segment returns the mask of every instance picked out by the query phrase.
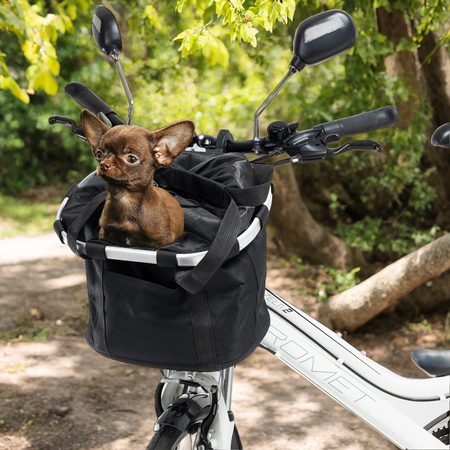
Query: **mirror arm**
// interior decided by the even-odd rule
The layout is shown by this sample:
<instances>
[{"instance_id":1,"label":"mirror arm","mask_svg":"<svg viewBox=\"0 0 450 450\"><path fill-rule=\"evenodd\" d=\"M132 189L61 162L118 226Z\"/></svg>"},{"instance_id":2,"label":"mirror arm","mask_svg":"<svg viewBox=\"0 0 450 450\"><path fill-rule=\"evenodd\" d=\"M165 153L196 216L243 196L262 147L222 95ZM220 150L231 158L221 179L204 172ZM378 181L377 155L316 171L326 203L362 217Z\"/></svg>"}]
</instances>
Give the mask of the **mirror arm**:
<instances>
[{"instance_id":1,"label":"mirror arm","mask_svg":"<svg viewBox=\"0 0 450 450\"><path fill-rule=\"evenodd\" d=\"M123 86L125 91L129 106L126 119L126 125L130 125L132 116L133 114L134 104L130 90L126 79L121 66L119 59L120 51L112 51L109 55L115 65Z\"/></svg>"},{"instance_id":2,"label":"mirror arm","mask_svg":"<svg viewBox=\"0 0 450 450\"><path fill-rule=\"evenodd\" d=\"M254 122L253 151L258 154L261 150L260 146L259 127L259 117L264 110L290 78L293 74L299 72L299 70L290 64L288 72L276 87L261 105L255 113L254 118Z\"/></svg>"}]
</instances>

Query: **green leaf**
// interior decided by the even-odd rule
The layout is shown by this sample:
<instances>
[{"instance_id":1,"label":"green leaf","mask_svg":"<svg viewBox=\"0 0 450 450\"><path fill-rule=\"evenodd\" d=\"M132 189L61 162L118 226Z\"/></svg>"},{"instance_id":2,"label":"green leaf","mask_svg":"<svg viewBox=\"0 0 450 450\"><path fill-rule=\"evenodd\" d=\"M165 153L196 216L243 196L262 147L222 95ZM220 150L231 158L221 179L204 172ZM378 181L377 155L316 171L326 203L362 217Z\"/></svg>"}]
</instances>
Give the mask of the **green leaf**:
<instances>
[{"instance_id":1,"label":"green leaf","mask_svg":"<svg viewBox=\"0 0 450 450\"><path fill-rule=\"evenodd\" d=\"M405 51L409 51L411 52L415 51L418 47L418 46L412 39L408 38L402 38L399 43L395 49L395 52Z\"/></svg>"},{"instance_id":2,"label":"green leaf","mask_svg":"<svg viewBox=\"0 0 450 450\"><path fill-rule=\"evenodd\" d=\"M258 30L248 23L249 24L243 24L237 27L236 28L236 35L238 39L248 43L254 47L258 46L257 45L257 42L256 35L258 32Z\"/></svg>"},{"instance_id":3,"label":"green leaf","mask_svg":"<svg viewBox=\"0 0 450 450\"><path fill-rule=\"evenodd\" d=\"M9 90L13 95L24 103L28 104L30 101L29 95L26 92L26 91L20 88L12 77L0 75L0 88L5 90Z\"/></svg>"},{"instance_id":4,"label":"green leaf","mask_svg":"<svg viewBox=\"0 0 450 450\"><path fill-rule=\"evenodd\" d=\"M0 28L6 29L17 34L21 34L25 32L26 28L24 22L17 17L11 10L10 7L0 5Z\"/></svg>"},{"instance_id":5,"label":"green leaf","mask_svg":"<svg viewBox=\"0 0 450 450\"><path fill-rule=\"evenodd\" d=\"M230 57L228 49L225 45L220 39L213 37L209 45L205 45L203 49L203 54L208 60L211 65L219 65L226 69L229 64L229 57Z\"/></svg>"},{"instance_id":6,"label":"green leaf","mask_svg":"<svg viewBox=\"0 0 450 450\"><path fill-rule=\"evenodd\" d=\"M373 7L375 9L377 9L381 7L384 7L389 10L391 9L390 7L389 0L374 0Z\"/></svg>"},{"instance_id":7,"label":"green leaf","mask_svg":"<svg viewBox=\"0 0 450 450\"><path fill-rule=\"evenodd\" d=\"M182 40L191 33L192 33L192 30L188 29L186 30L185 30L175 37L173 40L174 41Z\"/></svg>"},{"instance_id":8,"label":"green leaf","mask_svg":"<svg viewBox=\"0 0 450 450\"><path fill-rule=\"evenodd\" d=\"M146 6L142 15L142 19L146 19L156 28L160 28L161 26L160 22L159 21L158 13L154 6L153 5L149 5L147 6Z\"/></svg>"},{"instance_id":9,"label":"green leaf","mask_svg":"<svg viewBox=\"0 0 450 450\"><path fill-rule=\"evenodd\" d=\"M203 22L199 22L194 28L186 30L181 33L172 40L175 41L182 41L178 51L182 51L182 56L185 57L203 48L206 44L212 40L212 36L207 28L211 23L204 25Z\"/></svg>"},{"instance_id":10,"label":"green leaf","mask_svg":"<svg viewBox=\"0 0 450 450\"><path fill-rule=\"evenodd\" d=\"M175 9L178 13L181 13L182 11L186 0L178 0Z\"/></svg>"},{"instance_id":11,"label":"green leaf","mask_svg":"<svg viewBox=\"0 0 450 450\"><path fill-rule=\"evenodd\" d=\"M27 68L26 74L29 81L29 87L35 90L42 89L49 95L56 95L58 89L58 85L52 74L50 70L44 67L36 65L32 65Z\"/></svg>"}]
</instances>

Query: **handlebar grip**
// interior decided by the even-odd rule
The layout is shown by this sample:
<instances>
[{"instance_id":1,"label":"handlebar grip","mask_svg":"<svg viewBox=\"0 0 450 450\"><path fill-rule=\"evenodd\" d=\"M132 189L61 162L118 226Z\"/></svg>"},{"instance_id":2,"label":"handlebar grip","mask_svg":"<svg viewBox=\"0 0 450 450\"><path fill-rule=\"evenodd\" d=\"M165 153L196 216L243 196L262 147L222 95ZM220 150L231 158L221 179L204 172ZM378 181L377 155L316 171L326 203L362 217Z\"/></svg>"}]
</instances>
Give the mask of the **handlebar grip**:
<instances>
[{"instance_id":1,"label":"handlebar grip","mask_svg":"<svg viewBox=\"0 0 450 450\"><path fill-rule=\"evenodd\" d=\"M399 117L397 109L392 106L386 106L373 111L363 113L353 116L323 124L314 126L313 129L322 129L325 134L330 137L329 142L335 142L344 137L355 135L387 127L394 126L398 121Z\"/></svg>"},{"instance_id":2,"label":"handlebar grip","mask_svg":"<svg viewBox=\"0 0 450 450\"><path fill-rule=\"evenodd\" d=\"M85 108L97 116L101 113L106 115L113 125L121 125L125 123L116 114L113 109L94 93L93 91L83 84L79 82L71 82L65 86L65 91L68 96Z\"/></svg>"}]
</instances>

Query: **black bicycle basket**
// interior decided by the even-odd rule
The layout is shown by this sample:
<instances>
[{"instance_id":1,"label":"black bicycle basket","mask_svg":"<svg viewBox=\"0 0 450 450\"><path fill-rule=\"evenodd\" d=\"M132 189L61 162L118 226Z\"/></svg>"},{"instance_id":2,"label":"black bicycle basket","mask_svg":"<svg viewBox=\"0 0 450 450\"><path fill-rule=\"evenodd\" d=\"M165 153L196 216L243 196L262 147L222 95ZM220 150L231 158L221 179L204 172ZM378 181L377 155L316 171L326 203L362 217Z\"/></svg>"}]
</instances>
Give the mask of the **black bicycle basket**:
<instances>
[{"instance_id":1,"label":"black bicycle basket","mask_svg":"<svg viewBox=\"0 0 450 450\"><path fill-rule=\"evenodd\" d=\"M272 166L252 164L241 154L184 151L172 165L155 171L155 183L173 194L183 208L185 223L183 235L173 243L157 250L119 246L99 239L99 220L106 196L104 181L94 173L70 189L59 209L54 228L63 243L68 244L72 251L85 259L90 313L86 337L90 347L104 356L127 363L167 369L199 371L214 371L233 366L244 359L258 346L269 326L269 317L264 300L266 269L266 245L265 226L272 198Z\"/></svg>"}]
</instances>

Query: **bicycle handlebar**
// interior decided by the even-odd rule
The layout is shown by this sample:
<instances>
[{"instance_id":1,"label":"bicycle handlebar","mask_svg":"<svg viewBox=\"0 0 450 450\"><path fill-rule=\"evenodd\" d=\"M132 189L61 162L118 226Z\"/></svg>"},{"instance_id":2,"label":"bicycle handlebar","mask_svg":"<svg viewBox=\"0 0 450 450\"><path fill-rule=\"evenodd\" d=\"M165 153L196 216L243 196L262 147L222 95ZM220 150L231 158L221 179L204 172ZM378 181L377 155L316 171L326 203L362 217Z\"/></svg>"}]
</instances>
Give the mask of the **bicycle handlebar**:
<instances>
[{"instance_id":1,"label":"bicycle handlebar","mask_svg":"<svg viewBox=\"0 0 450 450\"><path fill-rule=\"evenodd\" d=\"M373 111L363 113L342 119L314 126L313 129L321 129L328 137L326 142L336 142L344 137L351 136L388 127L393 126L398 122L399 117L397 109L392 106L386 106Z\"/></svg>"},{"instance_id":2,"label":"bicycle handlebar","mask_svg":"<svg viewBox=\"0 0 450 450\"><path fill-rule=\"evenodd\" d=\"M397 109L391 105L372 111L314 126L310 130L294 131L298 126L297 122L289 124L281 121L274 122L268 129L269 137L262 137L258 142L258 150L262 149L263 155L252 161L257 162L271 156L287 153L290 158L272 163L276 165L291 162L297 163L322 161L328 156L335 156L350 150L371 150L382 151L381 145L372 141L356 141L348 142L337 148L328 148L329 143L338 141L344 137L355 135L395 125L399 118ZM67 95L101 119L106 122L110 121L112 126L125 124L108 105L84 84L77 82L71 82L64 88ZM220 130L217 137L206 135L195 136L191 142L190 146L198 145L209 150L215 150L221 152L231 152L252 153L255 149L255 141L235 141L231 133L227 130ZM65 125L69 125L79 138L85 140L82 127L76 127L73 120L58 116L52 116L49 123L61 123Z\"/></svg>"},{"instance_id":3,"label":"bicycle handlebar","mask_svg":"<svg viewBox=\"0 0 450 450\"><path fill-rule=\"evenodd\" d=\"M90 89L80 82L71 82L65 86L65 91L68 96L98 117L100 117L102 113L110 120L113 126L126 124L125 122L119 118L113 109L108 105Z\"/></svg>"}]
</instances>

